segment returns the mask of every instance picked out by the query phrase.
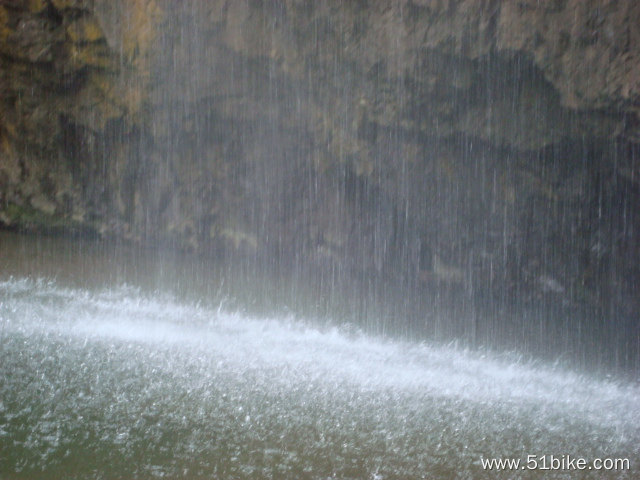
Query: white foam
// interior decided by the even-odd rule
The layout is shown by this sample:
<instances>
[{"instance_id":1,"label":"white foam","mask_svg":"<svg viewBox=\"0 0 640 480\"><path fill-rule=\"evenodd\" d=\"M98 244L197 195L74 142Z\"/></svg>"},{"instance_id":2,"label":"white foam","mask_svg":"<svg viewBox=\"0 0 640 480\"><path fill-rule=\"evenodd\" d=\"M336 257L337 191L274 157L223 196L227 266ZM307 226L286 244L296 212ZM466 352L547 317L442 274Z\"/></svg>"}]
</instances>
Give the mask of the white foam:
<instances>
[{"instance_id":1,"label":"white foam","mask_svg":"<svg viewBox=\"0 0 640 480\"><path fill-rule=\"evenodd\" d=\"M347 335L336 329L321 331L293 318L254 318L240 313L180 303L172 299L143 297L137 290L128 287L95 293L58 288L53 283L19 279L0 283L0 319L4 333L17 329L24 334L46 333L85 343L108 342L139 344L154 350L171 349L187 359L225 365L229 368L249 368L281 371L278 381L291 387L311 379L329 384L345 383L369 391L391 389L409 394L499 405L531 404L598 425L640 425L640 393L636 386L596 380L561 368L515 362L451 347L387 341L370 337Z\"/></svg>"}]
</instances>

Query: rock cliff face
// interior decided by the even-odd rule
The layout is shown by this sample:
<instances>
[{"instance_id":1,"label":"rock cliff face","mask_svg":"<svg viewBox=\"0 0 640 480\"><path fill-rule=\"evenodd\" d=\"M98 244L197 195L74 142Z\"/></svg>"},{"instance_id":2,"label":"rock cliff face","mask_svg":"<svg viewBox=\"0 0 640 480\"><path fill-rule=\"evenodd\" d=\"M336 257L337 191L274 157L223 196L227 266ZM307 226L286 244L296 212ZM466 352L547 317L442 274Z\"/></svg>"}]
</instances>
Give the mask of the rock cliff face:
<instances>
[{"instance_id":1,"label":"rock cliff face","mask_svg":"<svg viewBox=\"0 0 640 480\"><path fill-rule=\"evenodd\" d=\"M165 0L0 0L0 223L9 228L82 231L210 254L222 253L267 259L275 265L326 272L329 278L367 277L404 286L405 292L442 292L463 298L468 311L487 305L556 303L567 308L588 308L622 320L615 334L637 343L638 288L640 271L640 2L609 0L440 0L317 2L311 0L176 2Z\"/></svg>"}]
</instances>

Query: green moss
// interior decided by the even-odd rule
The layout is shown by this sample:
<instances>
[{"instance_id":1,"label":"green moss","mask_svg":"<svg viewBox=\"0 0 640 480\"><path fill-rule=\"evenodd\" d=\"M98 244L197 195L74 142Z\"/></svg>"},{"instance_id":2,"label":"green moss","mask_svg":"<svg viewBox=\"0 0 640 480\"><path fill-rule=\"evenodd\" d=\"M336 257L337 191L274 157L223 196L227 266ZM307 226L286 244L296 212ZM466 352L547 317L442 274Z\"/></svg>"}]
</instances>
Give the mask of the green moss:
<instances>
[{"instance_id":1,"label":"green moss","mask_svg":"<svg viewBox=\"0 0 640 480\"><path fill-rule=\"evenodd\" d=\"M96 235L96 230L94 226L85 224L79 222L58 214L49 214L33 208L34 207L20 205L13 203L8 203L6 207L0 210L0 223L5 223L6 227L24 231L38 232L54 234L60 233L71 234Z\"/></svg>"}]
</instances>

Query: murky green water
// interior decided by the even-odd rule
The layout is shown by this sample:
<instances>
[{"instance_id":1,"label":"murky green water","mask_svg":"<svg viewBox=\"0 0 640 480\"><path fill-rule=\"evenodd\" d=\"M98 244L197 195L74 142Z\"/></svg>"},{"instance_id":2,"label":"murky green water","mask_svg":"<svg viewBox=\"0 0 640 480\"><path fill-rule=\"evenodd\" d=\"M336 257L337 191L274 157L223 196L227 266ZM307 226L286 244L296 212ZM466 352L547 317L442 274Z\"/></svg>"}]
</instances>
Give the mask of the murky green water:
<instances>
[{"instance_id":1,"label":"murky green water","mask_svg":"<svg viewBox=\"0 0 640 480\"><path fill-rule=\"evenodd\" d=\"M284 315L265 315L239 306L240 301L197 301L208 288L220 293L223 278L191 296L175 291L190 287L185 275L200 272L179 258L162 262L127 257L127 250L111 251L97 244L71 245L4 235L2 240L0 286L0 479L135 478L314 479L513 478L637 478L640 438L640 389L635 384L592 378L562 368L460 350L452 347L383 340L333 328L313 326L307 319ZM618 471L489 471L482 469L482 458L517 458L526 463L527 455L587 458L629 458L631 469ZM154 286L169 261L178 288L165 290Z\"/></svg>"}]
</instances>

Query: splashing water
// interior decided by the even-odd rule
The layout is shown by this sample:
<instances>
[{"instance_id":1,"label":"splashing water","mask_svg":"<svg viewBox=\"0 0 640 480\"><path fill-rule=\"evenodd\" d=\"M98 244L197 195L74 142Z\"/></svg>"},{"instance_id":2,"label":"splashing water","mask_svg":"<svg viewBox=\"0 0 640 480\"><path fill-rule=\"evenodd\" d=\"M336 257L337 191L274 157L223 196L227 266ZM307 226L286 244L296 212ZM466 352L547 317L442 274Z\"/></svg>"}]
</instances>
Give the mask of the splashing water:
<instances>
[{"instance_id":1,"label":"splashing water","mask_svg":"<svg viewBox=\"0 0 640 480\"><path fill-rule=\"evenodd\" d=\"M596 380L562 369L441 346L385 341L332 329L319 330L293 318L253 318L244 314L175 301L161 294L145 295L130 286L96 292L64 288L53 282L13 279L0 283L0 470L3 478L466 478L494 478L496 473L482 469L481 458L525 458L529 455L569 455L586 458L624 457L632 459L630 471L592 472L594 478L632 478L640 441L640 393L637 386L611 381ZM562 478L577 472L544 472ZM510 478L532 472L503 472Z\"/></svg>"}]
</instances>

